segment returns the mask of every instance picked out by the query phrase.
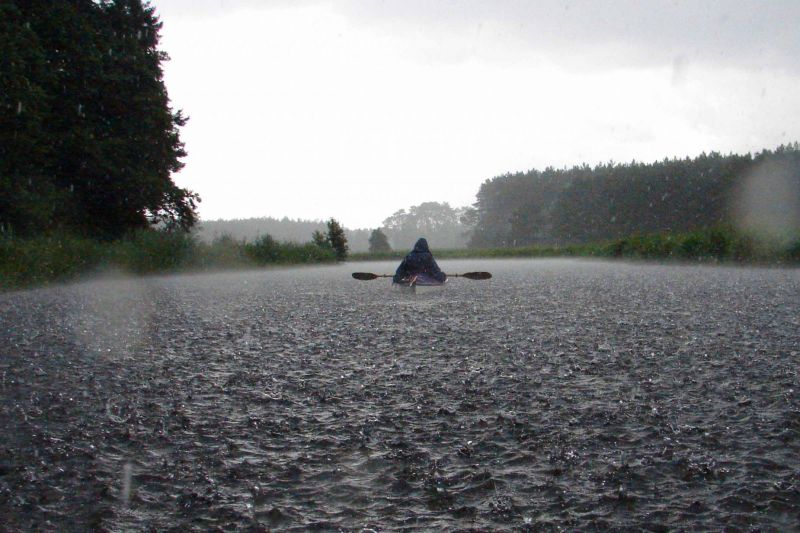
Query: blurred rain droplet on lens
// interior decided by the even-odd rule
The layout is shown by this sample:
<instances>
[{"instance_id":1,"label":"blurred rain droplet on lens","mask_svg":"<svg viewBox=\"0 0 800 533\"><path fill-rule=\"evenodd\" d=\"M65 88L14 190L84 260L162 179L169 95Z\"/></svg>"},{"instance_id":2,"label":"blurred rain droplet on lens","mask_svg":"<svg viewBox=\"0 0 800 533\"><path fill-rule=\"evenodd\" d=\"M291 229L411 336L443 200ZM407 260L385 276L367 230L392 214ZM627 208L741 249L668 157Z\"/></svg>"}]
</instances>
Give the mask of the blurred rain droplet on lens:
<instances>
[{"instance_id":1,"label":"blurred rain droplet on lens","mask_svg":"<svg viewBox=\"0 0 800 533\"><path fill-rule=\"evenodd\" d=\"M126 463L123 467L123 475L122 498L124 507L128 507L130 500L131 485L132 471L132 463Z\"/></svg>"},{"instance_id":2,"label":"blurred rain droplet on lens","mask_svg":"<svg viewBox=\"0 0 800 533\"><path fill-rule=\"evenodd\" d=\"M787 246L800 230L800 176L789 163L778 160L768 160L759 165L741 181L734 197L734 219L740 230L757 238L766 240L778 246Z\"/></svg>"},{"instance_id":3,"label":"blurred rain droplet on lens","mask_svg":"<svg viewBox=\"0 0 800 533\"><path fill-rule=\"evenodd\" d=\"M673 87L676 87L684 85L687 79L688 63L687 58L683 55L678 55L673 59L671 83Z\"/></svg>"}]
</instances>

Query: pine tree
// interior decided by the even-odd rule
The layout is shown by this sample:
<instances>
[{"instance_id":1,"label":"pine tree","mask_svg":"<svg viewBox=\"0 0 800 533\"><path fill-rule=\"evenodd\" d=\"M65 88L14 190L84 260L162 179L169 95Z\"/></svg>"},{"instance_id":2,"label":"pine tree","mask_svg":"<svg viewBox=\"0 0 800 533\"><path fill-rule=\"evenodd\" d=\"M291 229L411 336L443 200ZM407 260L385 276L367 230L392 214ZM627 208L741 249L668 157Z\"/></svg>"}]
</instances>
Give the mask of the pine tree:
<instances>
[{"instance_id":1,"label":"pine tree","mask_svg":"<svg viewBox=\"0 0 800 533\"><path fill-rule=\"evenodd\" d=\"M346 259L348 251L347 239L343 227L332 217L327 223L328 230L327 241L333 249L336 255L338 261L343 261Z\"/></svg>"},{"instance_id":2,"label":"pine tree","mask_svg":"<svg viewBox=\"0 0 800 533\"><path fill-rule=\"evenodd\" d=\"M369 238L369 252L374 253L391 252L391 247L386 236L379 227L378 229L373 230Z\"/></svg>"}]
</instances>

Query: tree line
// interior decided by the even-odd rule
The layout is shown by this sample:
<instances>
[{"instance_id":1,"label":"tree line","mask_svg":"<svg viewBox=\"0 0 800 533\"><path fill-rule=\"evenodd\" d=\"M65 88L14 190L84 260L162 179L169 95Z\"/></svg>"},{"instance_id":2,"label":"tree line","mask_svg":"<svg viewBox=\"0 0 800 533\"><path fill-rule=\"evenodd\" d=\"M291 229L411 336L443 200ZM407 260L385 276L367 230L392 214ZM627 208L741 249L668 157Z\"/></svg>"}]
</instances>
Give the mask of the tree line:
<instances>
[{"instance_id":1,"label":"tree line","mask_svg":"<svg viewBox=\"0 0 800 533\"><path fill-rule=\"evenodd\" d=\"M221 238L232 238L236 240L253 241L266 234L281 242L292 242L297 243L308 242L316 231L327 232L327 221L268 217L254 217L256 218L205 220L199 220L192 233L200 240L209 243ZM360 252L367 251L370 229L345 229L345 235L351 250Z\"/></svg>"},{"instance_id":2,"label":"tree line","mask_svg":"<svg viewBox=\"0 0 800 533\"><path fill-rule=\"evenodd\" d=\"M592 167L585 165L564 169L550 168L504 175L485 181L479 189L475 203L461 219L472 228L469 244L473 247L562 246L611 240L635 234L680 233L721 226L747 230L748 219L783 217L782 231L800 232L800 147L795 143L754 154L724 155L714 152L693 158L669 159L652 163L603 164ZM782 188L786 194L775 194L774 187Z\"/></svg>"},{"instance_id":3,"label":"tree line","mask_svg":"<svg viewBox=\"0 0 800 533\"><path fill-rule=\"evenodd\" d=\"M352 252L381 252L410 249L419 237L424 236L438 249L457 249L466 247L469 229L461 220L467 208L454 208L445 202L423 202L423 203L398 210L383 220L381 227L370 229L345 229L346 238ZM266 217L257 218L199 221L195 233L201 239L207 242L224 237L229 237L239 240L255 240L266 233L281 242L304 242L316 231L326 231L326 222L318 220L308 220Z\"/></svg>"}]
</instances>

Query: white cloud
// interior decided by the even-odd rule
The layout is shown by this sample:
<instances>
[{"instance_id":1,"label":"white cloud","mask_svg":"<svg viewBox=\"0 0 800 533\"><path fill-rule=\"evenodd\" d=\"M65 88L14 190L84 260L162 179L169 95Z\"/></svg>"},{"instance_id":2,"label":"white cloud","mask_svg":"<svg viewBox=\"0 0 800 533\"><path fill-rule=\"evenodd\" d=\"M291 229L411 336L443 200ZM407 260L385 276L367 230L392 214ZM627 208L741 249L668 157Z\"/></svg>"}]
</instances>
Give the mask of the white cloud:
<instances>
[{"instance_id":1,"label":"white cloud","mask_svg":"<svg viewBox=\"0 0 800 533\"><path fill-rule=\"evenodd\" d=\"M203 218L256 216L337 217L350 227L375 226L398 209L430 200L448 201L455 206L472 203L481 181L505 172L604 161L651 160L715 150L755 150L800 138L798 127L786 119L800 111L796 68L750 68L748 60L711 63L714 47L728 41L727 33L706 46L691 27L686 42L692 45L676 56L667 45L648 63L645 51L679 41L680 26L667 19L648 45L643 27L657 23L658 12L648 17L642 27L616 36L611 29L625 27L625 8L641 14L642 8L625 3L609 5L594 32L571 41L598 11L587 4L570 4L570 17L542 20L543 15L565 7L559 1L531 9L527 3L480 3L473 13L453 9L454 3L388 3L379 11L372 2L335 2L278 3L266 10L257 2L204 2L188 17L174 0L156 2L164 21L162 47L174 58L166 66L166 82L174 103L192 117L182 134L190 155L176 182L201 193ZM509 22L520 15L518 27ZM698 9L683 6L689 15Z\"/></svg>"}]
</instances>

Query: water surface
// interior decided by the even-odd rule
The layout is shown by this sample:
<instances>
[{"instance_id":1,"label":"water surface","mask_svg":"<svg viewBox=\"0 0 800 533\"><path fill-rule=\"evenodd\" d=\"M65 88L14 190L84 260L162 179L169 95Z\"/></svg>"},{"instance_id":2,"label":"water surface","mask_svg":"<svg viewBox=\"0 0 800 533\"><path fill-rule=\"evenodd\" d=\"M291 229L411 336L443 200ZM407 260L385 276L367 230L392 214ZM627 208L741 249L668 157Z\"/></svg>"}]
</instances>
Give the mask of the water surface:
<instances>
[{"instance_id":1,"label":"water surface","mask_svg":"<svg viewBox=\"0 0 800 533\"><path fill-rule=\"evenodd\" d=\"M491 270L492 281L452 280L444 289L413 294L391 288L387 280L355 281L348 276L352 270L392 273L394 263L360 263L331 267L99 281L0 295L0 500L1 530L219 531L312 530L605 530L788 530L800 528L800 405L797 374L800 346L800 270L672 266L561 260L441 261L445 271Z\"/></svg>"}]
</instances>

